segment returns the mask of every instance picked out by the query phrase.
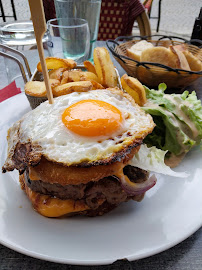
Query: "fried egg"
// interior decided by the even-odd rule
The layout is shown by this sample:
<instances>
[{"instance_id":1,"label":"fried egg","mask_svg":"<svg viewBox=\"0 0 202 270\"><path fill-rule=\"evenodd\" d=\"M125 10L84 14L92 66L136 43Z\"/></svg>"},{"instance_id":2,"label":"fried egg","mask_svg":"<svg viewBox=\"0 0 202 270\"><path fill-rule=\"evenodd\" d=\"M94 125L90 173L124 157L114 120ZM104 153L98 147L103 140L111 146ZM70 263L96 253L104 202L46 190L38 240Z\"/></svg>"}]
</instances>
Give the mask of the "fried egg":
<instances>
[{"instance_id":1,"label":"fried egg","mask_svg":"<svg viewBox=\"0 0 202 270\"><path fill-rule=\"evenodd\" d=\"M150 115L145 113L133 100L130 96L117 89L107 89L105 90L94 90L87 92L76 92L58 97L54 99L54 104L49 104L48 101L43 103L34 110L25 115L18 123L11 128L10 134L14 133L18 134L18 139L22 143L30 143L39 146L42 155L51 161L60 163L66 166L77 165L83 162L91 163L106 159L128 147L138 141L140 144L144 137L153 130L154 124ZM9 146L14 149L14 144ZM10 143L15 144L16 142Z\"/></svg>"}]
</instances>

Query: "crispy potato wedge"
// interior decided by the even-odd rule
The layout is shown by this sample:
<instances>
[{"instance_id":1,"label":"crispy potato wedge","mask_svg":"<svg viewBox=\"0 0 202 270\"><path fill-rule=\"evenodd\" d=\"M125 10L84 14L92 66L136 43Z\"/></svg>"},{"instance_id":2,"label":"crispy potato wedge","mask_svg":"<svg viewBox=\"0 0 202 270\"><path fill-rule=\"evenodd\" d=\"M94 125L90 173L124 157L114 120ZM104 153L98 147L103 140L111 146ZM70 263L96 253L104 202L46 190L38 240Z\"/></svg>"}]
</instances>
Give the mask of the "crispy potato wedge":
<instances>
[{"instance_id":1,"label":"crispy potato wedge","mask_svg":"<svg viewBox=\"0 0 202 270\"><path fill-rule=\"evenodd\" d=\"M86 80L82 78L82 71L78 70L70 70L69 73L69 78L68 82L74 82L83 81Z\"/></svg>"},{"instance_id":2,"label":"crispy potato wedge","mask_svg":"<svg viewBox=\"0 0 202 270\"><path fill-rule=\"evenodd\" d=\"M92 90L100 89L104 89L104 88L101 84L96 81L92 80L89 81L91 82L93 86Z\"/></svg>"},{"instance_id":3,"label":"crispy potato wedge","mask_svg":"<svg viewBox=\"0 0 202 270\"><path fill-rule=\"evenodd\" d=\"M111 60L110 55L107 49L103 47L98 47L94 49L93 57L94 59L95 67L97 75L101 83L104 87L116 87L117 85L117 75L113 64Z\"/></svg>"},{"instance_id":4,"label":"crispy potato wedge","mask_svg":"<svg viewBox=\"0 0 202 270\"><path fill-rule=\"evenodd\" d=\"M97 74L95 68L95 66L89 61L85 61L83 62L85 69L86 67L87 71L94 73L96 76Z\"/></svg>"},{"instance_id":5,"label":"crispy potato wedge","mask_svg":"<svg viewBox=\"0 0 202 270\"><path fill-rule=\"evenodd\" d=\"M70 59L64 59L65 63L66 62L68 69L72 69L76 68L77 64L74 60Z\"/></svg>"},{"instance_id":6,"label":"crispy potato wedge","mask_svg":"<svg viewBox=\"0 0 202 270\"><path fill-rule=\"evenodd\" d=\"M64 72L62 77L61 84L63 84L69 82L85 81L89 81L93 80L99 83L100 82L98 78L94 73L90 72L86 72L79 70L69 70Z\"/></svg>"},{"instance_id":7,"label":"crispy potato wedge","mask_svg":"<svg viewBox=\"0 0 202 270\"><path fill-rule=\"evenodd\" d=\"M140 58L141 62L147 62L158 63L174 68L180 68L180 65L179 60L177 55L173 53L170 49L163 47L155 47L153 48L149 48L143 51Z\"/></svg>"},{"instance_id":8,"label":"crispy potato wedge","mask_svg":"<svg viewBox=\"0 0 202 270\"><path fill-rule=\"evenodd\" d=\"M190 67L191 71L201 71L202 69L202 62L190 52L189 51L185 51L183 52L185 56Z\"/></svg>"},{"instance_id":9,"label":"crispy potato wedge","mask_svg":"<svg viewBox=\"0 0 202 270\"><path fill-rule=\"evenodd\" d=\"M49 71L49 78L51 79L55 79L61 81L63 73L66 69L67 68L61 68L57 69L54 69Z\"/></svg>"},{"instance_id":10,"label":"crispy potato wedge","mask_svg":"<svg viewBox=\"0 0 202 270\"><path fill-rule=\"evenodd\" d=\"M100 83L100 81L98 77L95 73L87 71L86 72L82 72L81 75L82 78L85 78L85 80L93 80L99 83Z\"/></svg>"},{"instance_id":11,"label":"crispy potato wedge","mask_svg":"<svg viewBox=\"0 0 202 270\"><path fill-rule=\"evenodd\" d=\"M186 70L190 70L190 67L186 58L182 51L179 50L178 47L170 45L172 46L169 47L172 52L177 55L179 62L179 68L182 69Z\"/></svg>"},{"instance_id":12,"label":"crispy potato wedge","mask_svg":"<svg viewBox=\"0 0 202 270\"><path fill-rule=\"evenodd\" d=\"M61 84L68 83L68 82L81 81L81 77L80 72L81 72L83 71L78 69L76 70L68 70L63 73L62 77ZM84 80L83 78L82 81Z\"/></svg>"},{"instance_id":13,"label":"crispy potato wedge","mask_svg":"<svg viewBox=\"0 0 202 270\"><path fill-rule=\"evenodd\" d=\"M142 106L147 102L145 90L142 84L136 79L127 75L128 74L124 74L121 78L121 82L123 89L131 95L135 101L139 106Z\"/></svg>"},{"instance_id":14,"label":"crispy potato wedge","mask_svg":"<svg viewBox=\"0 0 202 270\"><path fill-rule=\"evenodd\" d=\"M69 71L67 70L65 71L64 71L62 75L61 84L65 84L65 83L69 82Z\"/></svg>"},{"instance_id":15,"label":"crispy potato wedge","mask_svg":"<svg viewBox=\"0 0 202 270\"><path fill-rule=\"evenodd\" d=\"M53 89L53 95L55 96L59 96L67 94L74 92L86 92L92 89L93 87L92 83L89 81L80 81L78 82L72 82L64 84L58 86Z\"/></svg>"},{"instance_id":16,"label":"crispy potato wedge","mask_svg":"<svg viewBox=\"0 0 202 270\"><path fill-rule=\"evenodd\" d=\"M30 81L26 83L24 88L27 95L38 97L45 97L46 95L46 89L45 82L43 81ZM50 81L52 92L54 89L54 88L60 84L60 81L55 79L50 79Z\"/></svg>"},{"instance_id":17,"label":"crispy potato wedge","mask_svg":"<svg viewBox=\"0 0 202 270\"><path fill-rule=\"evenodd\" d=\"M57 69L62 68L71 69L75 68L77 64L76 63L74 60L70 59L64 59L53 57L47 57L46 60L47 69ZM37 65L37 70L41 72L42 72L42 69L40 61Z\"/></svg>"}]
</instances>

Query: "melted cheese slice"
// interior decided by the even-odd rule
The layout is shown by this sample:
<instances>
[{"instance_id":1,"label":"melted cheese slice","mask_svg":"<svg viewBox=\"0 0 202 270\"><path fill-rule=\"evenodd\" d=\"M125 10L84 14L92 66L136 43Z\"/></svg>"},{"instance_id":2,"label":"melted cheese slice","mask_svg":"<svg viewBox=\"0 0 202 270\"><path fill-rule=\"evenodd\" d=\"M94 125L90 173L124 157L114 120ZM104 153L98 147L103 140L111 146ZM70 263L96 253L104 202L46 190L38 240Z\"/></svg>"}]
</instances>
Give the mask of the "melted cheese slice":
<instances>
[{"instance_id":1,"label":"melted cheese slice","mask_svg":"<svg viewBox=\"0 0 202 270\"><path fill-rule=\"evenodd\" d=\"M57 198L53 198L47 195L43 195L39 193L33 191L28 187L25 185L26 192L33 205L34 209L42 215L48 217L58 217L71 213L83 211L89 209L89 208L84 202L80 201L75 201L71 199L66 200L62 200Z\"/></svg>"},{"instance_id":2,"label":"melted cheese slice","mask_svg":"<svg viewBox=\"0 0 202 270\"><path fill-rule=\"evenodd\" d=\"M36 172L32 167L29 167L29 179L32 181L36 180L40 180L40 178Z\"/></svg>"},{"instance_id":3,"label":"melted cheese slice","mask_svg":"<svg viewBox=\"0 0 202 270\"><path fill-rule=\"evenodd\" d=\"M70 199L64 200L56 198L51 197L47 195L43 195L39 193L32 191L25 183L24 188L26 193L33 205L34 209L42 215L46 217L60 217L69 214L73 213L80 212L90 209L85 203L84 201L80 200L75 201L75 200ZM20 175L20 180L21 184L24 183L24 175ZM100 205L105 201L104 199L100 199L98 202L99 206Z\"/></svg>"}]
</instances>

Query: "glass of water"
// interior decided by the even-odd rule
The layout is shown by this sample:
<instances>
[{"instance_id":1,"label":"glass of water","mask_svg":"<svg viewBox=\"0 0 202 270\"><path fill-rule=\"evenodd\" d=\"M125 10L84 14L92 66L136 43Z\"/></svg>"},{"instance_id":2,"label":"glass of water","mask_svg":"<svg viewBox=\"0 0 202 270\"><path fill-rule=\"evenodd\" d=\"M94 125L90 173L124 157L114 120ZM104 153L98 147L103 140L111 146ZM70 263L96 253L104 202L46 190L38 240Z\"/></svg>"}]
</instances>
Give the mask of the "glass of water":
<instances>
[{"instance_id":1,"label":"glass of water","mask_svg":"<svg viewBox=\"0 0 202 270\"><path fill-rule=\"evenodd\" d=\"M7 22L0 25L0 44L5 45L13 49L23 52L27 56L28 56L27 52L31 52L30 48L31 49L36 46L36 42L33 25L32 21L21 21ZM5 64L8 83L15 81L17 86L23 90L25 83L23 79L22 74L18 65L15 61L9 58L4 57L4 62ZM25 70L27 79L29 79L30 74L26 73L26 67L22 58L19 54L4 47L1 47L2 52L6 53L16 58L20 61L23 66ZM43 43L45 43L46 36L43 39Z\"/></svg>"},{"instance_id":2,"label":"glass of water","mask_svg":"<svg viewBox=\"0 0 202 270\"><path fill-rule=\"evenodd\" d=\"M62 58L69 58L74 60L78 63L81 63L88 58L90 43L90 36L88 23L86 20L78 18L59 18L57 19L52 19L47 22L48 36L48 49L51 56Z\"/></svg>"},{"instance_id":3,"label":"glass of water","mask_svg":"<svg viewBox=\"0 0 202 270\"><path fill-rule=\"evenodd\" d=\"M97 39L98 33L100 14L101 4L101 0L54 0L56 13L57 18L68 18L72 17L77 18L81 18L87 20L89 25L90 33L90 48L89 52L88 59L92 61L93 59L93 52L95 47L95 43Z\"/></svg>"}]
</instances>

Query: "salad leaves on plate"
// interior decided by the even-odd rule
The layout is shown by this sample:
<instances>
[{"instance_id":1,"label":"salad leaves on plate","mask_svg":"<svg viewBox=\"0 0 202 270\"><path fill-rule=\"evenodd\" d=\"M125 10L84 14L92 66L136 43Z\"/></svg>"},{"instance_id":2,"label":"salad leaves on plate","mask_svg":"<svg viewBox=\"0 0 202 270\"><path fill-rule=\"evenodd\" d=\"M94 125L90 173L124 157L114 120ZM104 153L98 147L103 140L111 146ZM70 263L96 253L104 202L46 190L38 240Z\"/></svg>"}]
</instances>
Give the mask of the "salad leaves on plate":
<instances>
[{"instance_id":1,"label":"salad leaves on plate","mask_svg":"<svg viewBox=\"0 0 202 270\"><path fill-rule=\"evenodd\" d=\"M195 145L200 144L202 139L202 108L201 101L197 99L196 92L189 93L188 91L185 91L181 94L165 94L166 85L163 83L159 85L159 90L155 90L145 87L146 94L148 102L144 105L143 109L152 116L156 125L152 133L147 136L144 141L148 146L155 146L160 149L167 151L166 157L170 157L171 153L177 156L185 154Z\"/></svg>"},{"instance_id":2,"label":"salad leaves on plate","mask_svg":"<svg viewBox=\"0 0 202 270\"><path fill-rule=\"evenodd\" d=\"M148 148L146 144L142 144L139 151L138 151L130 161L129 164L135 167L150 171L157 173L161 173L165 175L168 175L176 177L187 177L188 175L187 173L183 172L176 172L174 171L168 166L164 163L164 159L166 152L156 148L155 146L149 147Z\"/></svg>"}]
</instances>

